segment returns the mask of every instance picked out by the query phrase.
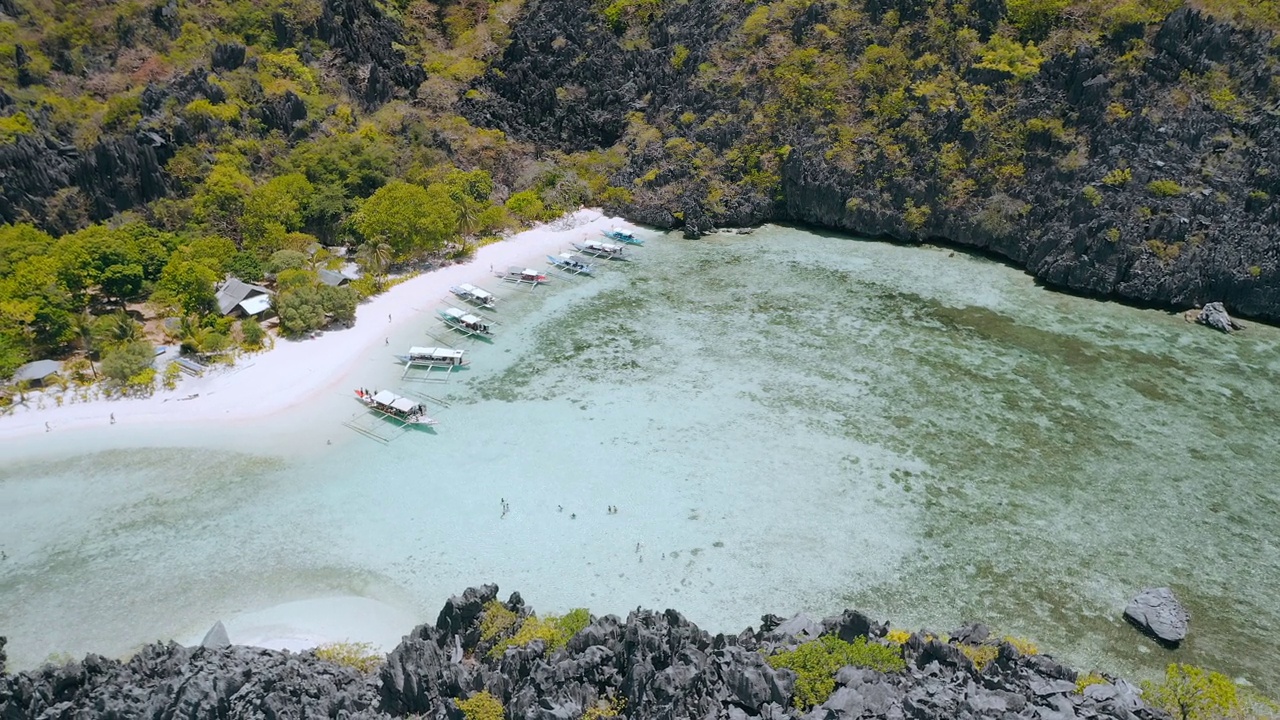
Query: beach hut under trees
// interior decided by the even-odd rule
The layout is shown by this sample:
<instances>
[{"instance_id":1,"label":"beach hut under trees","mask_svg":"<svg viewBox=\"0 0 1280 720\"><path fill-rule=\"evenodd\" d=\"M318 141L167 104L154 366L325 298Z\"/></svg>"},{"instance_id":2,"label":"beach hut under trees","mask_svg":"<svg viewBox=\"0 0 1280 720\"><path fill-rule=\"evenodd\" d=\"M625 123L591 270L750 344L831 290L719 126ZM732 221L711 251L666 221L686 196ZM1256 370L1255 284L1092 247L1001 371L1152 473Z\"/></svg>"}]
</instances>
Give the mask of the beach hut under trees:
<instances>
[{"instance_id":1,"label":"beach hut under trees","mask_svg":"<svg viewBox=\"0 0 1280 720\"><path fill-rule=\"evenodd\" d=\"M31 362L23 365L18 368L11 379L13 383L25 382L34 387L43 387L51 377L58 375L62 368L62 363L58 361L45 359Z\"/></svg>"},{"instance_id":2,"label":"beach hut under trees","mask_svg":"<svg viewBox=\"0 0 1280 720\"><path fill-rule=\"evenodd\" d=\"M271 291L262 286L242 281L230 275L217 289L217 299L219 311L223 316L242 317L254 317L263 315L271 309Z\"/></svg>"},{"instance_id":3,"label":"beach hut under trees","mask_svg":"<svg viewBox=\"0 0 1280 720\"><path fill-rule=\"evenodd\" d=\"M351 282L352 278L341 272L325 269L321 269L317 271L317 276L320 283L332 287L339 287Z\"/></svg>"}]
</instances>

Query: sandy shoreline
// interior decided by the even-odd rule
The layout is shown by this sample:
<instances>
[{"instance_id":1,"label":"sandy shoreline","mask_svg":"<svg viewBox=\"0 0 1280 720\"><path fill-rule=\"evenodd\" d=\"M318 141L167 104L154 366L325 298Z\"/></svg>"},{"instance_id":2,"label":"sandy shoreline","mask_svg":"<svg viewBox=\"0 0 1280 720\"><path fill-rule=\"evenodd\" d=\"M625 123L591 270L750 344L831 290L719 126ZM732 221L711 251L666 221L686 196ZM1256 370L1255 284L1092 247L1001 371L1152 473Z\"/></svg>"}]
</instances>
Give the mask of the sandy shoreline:
<instances>
[{"instance_id":1,"label":"sandy shoreline","mask_svg":"<svg viewBox=\"0 0 1280 720\"><path fill-rule=\"evenodd\" d=\"M572 241L614 226L633 227L596 210L581 210L550 224L542 225L480 249L471 261L439 269L413 278L359 305L354 328L325 333L315 339L292 341L276 338L272 349L242 358L236 365L182 381L174 391L160 390L148 398L101 399L40 408L27 404L0 418L0 439L11 439L46 432L46 422L54 431L108 424L113 413L119 426L135 426L172 421L186 422L233 421L266 417L301 403L339 381L365 352L424 311L419 308L449 294L449 287L470 281L491 288L498 284L490 269L501 270L513 265L545 268L545 254L562 251ZM198 398L180 401L198 393Z\"/></svg>"},{"instance_id":2,"label":"sandy shoreline","mask_svg":"<svg viewBox=\"0 0 1280 720\"><path fill-rule=\"evenodd\" d=\"M232 644L298 652L333 643L367 643L373 652L388 653L415 627L427 621L400 608L384 602L357 596L336 596L294 601L232 616L223 623ZM200 644L205 634L202 630L176 639L183 645L192 646Z\"/></svg>"}]
</instances>

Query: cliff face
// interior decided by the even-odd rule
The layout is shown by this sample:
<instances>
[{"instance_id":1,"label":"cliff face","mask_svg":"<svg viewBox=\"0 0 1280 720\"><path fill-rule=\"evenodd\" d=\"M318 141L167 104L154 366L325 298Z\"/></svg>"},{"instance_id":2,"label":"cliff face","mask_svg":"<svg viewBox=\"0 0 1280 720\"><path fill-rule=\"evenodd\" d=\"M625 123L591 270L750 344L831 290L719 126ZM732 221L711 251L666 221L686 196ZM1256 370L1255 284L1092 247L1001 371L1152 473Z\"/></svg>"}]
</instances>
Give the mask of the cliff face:
<instances>
[{"instance_id":1,"label":"cliff face","mask_svg":"<svg viewBox=\"0 0 1280 720\"><path fill-rule=\"evenodd\" d=\"M226 100L226 91L208 76L213 70L233 70L248 62L245 46L232 42L214 46L205 66L147 86L139 96L141 119L126 130L108 133L81 149L59 134L49 111L25 109L43 132L16 136L12 142L0 143L0 223L31 222L57 235L81 229L85 220L99 221L171 194L172 187L165 165L182 146L203 145L213 150L228 140L216 127L194 127L171 111L201 98L217 104ZM312 48L327 48L323 63L349 99L369 110L416 89L426 77L422 67L409 63L400 47L403 29L371 0L322 0L314 18L299 24L279 13L272 18L278 48L299 48L302 61L321 65ZM303 101L292 91L268 97L258 86L247 114L257 124L257 136L279 132L292 141L301 139L314 129ZM176 5L158 6L150 19L157 29L177 36ZM13 100L0 92L0 112ZM21 8L12 8L11 14L22 19Z\"/></svg>"},{"instance_id":2,"label":"cliff face","mask_svg":"<svg viewBox=\"0 0 1280 720\"><path fill-rule=\"evenodd\" d=\"M937 240L999 253L1054 287L1177 308L1222 299L1234 312L1280 321L1280 269L1275 238L1280 219L1274 198L1280 190L1280 89L1271 81L1280 65L1280 52L1268 33L1243 30L1183 7L1156 23L1117 22L1077 38L1060 29L1039 47L992 37L1006 13L1003 3L974 3L963 17L924 3L839 2L785 3L765 12L740 2L660 3L653 14L610 23L591 0L542 0L517 23L509 49L463 106L468 118L538 144L572 150L622 142L628 165L613 181L630 192L612 207L637 220L698 234L716 226L788 221L907 241Z\"/></svg>"},{"instance_id":3,"label":"cliff face","mask_svg":"<svg viewBox=\"0 0 1280 720\"><path fill-rule=\"evenodd\" d=\"M1095 676L1092 684L1077 693L1077 672L1041 655L1024 656L1009 643L987 639L988 630L978 624L956 631L950 644L914 634L902 645L882 641L887 628L852 610L818 622L801 615L788 620L766 615L759 631L748 628L736 636L710 635L671 609L661 613L637 609L624 620L611 616L594 619L552 649L542 638L503 650L511 631L491 632L503 623L482 624L489 613L502 613L515 622L533 614L516 593L505 603L496 602L497 587L489 585L450 599L434 625L416 627L387 657L374 676L322 661L311 653L295 654L241 647L186 648L171 644L146 646L125 663L91 655L80 662L0 677L0 718L75 717L166 718L463 718L458 703L485 691L502 704L501 717L546 720L576 719L606 703L611 710L595 717L659 718L754 717L780 719L805 717L950 719L960 717L1123 718L1127 720L1157 720L1168 716L1145 706L1132 684ZM825 674L832 683L812 713L796 708L797 673L765 662L768 655L791 650L823 635L882 648L896 666L882 671L852 664ZM985 658L979 668L960 647Z\"/></svg>"}]
</instances>

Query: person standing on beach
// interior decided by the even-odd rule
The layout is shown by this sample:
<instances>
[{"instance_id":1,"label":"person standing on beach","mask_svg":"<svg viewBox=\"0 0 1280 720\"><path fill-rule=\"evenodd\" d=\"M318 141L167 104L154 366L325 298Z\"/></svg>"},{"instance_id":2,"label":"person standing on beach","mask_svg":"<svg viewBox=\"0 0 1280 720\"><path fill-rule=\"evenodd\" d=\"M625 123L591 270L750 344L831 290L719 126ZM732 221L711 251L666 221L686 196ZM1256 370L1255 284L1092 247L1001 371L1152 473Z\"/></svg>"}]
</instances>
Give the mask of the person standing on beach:
<instances>
[{"instance_id":1,"label":"person standing on beach","mask_svg":"<svg viewBox=\"0 0 1280 720\"><path fill-rule=\"evenodd\" d=\"M45 425L46 432L51 432L51 427L50 425L46 420Z\"/></svg>"},{"instance_id":2,"label":"person standing on beach","mask_svg":"<svg viewBox=\"0 0 1280 720\"><path fill-rule=\"evenodd\" d=\"M110 424L114 425L116 422L116 420L114 416L114 413L110 413Z\"/></svg>"},{"instance_id":3,"label":"person standing on beach","mask_svg":"<svg viewBox=\"0 0 1280 720\"><path fill-rule=\"evenodd\" d=\"M390 314L388 314L388 322L391 323L392 319L392 315Z\"/></svg>"}]
</instances>

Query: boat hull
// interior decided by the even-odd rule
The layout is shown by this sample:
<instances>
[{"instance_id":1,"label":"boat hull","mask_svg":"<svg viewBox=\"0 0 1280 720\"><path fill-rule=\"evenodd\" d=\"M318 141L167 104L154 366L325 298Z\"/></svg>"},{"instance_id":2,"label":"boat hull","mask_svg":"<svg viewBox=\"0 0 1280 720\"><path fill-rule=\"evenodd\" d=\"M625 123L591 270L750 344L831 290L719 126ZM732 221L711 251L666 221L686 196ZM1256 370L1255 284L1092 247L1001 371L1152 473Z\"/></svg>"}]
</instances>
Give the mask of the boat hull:
<instances>
[{"instance_id":1,"label":"boat hull","mask_svg":"<svg viewBox=\"0 0 1280 720\"><path fill-rule=\"evenodd\" d=\"M394 357L400 364L412 364L419 367L444 368L451 368L462 369L469 368L470 360L464 360L460 362L450 362L446 360L436 360L421 358L416 358L406 355L395 355Z\"/></svg>"},{"instance_id":2,"label":"boat hull","mask_svg":"<svg viewBox=\"0 0 1280 720\"><path fill-rule=\"evenodd\" d=\"M492 338L493 334L492 330L484 327L473 327L456 318L441 311L440 316L443 323L449 327L480 338L488 339Z\"/></svg>"},{"instance_id":3,"label":"boat hull","mask_svg":"<svg viewBox=\"0 0 1280 720\"><path fill-rule=\"evenodd\" d=\"M609 239L635 246L642 246L645 242L633 236L609 231L601 231L601 235Z\"/></svg>"},{"instance_id":4,"label":"boat hull","mask_svg":"<svg viewBox=\"0 0 1280 720\"><path fill-rule=\"evenodd\" d=\"M620 260L625 261L630 259L623 255L621 250L616 251L612 251L602 248L594 248L586 244L582 244L574 243L573 246L581 253L599 258L611 260Z\"/></svg>"},{"instance_id":5,"label":"boat hull","mask_svg":"<svg viewBox=\"0 0 1280 720\"><path fill-rule=\"evenodd\" d=\"M550 264L558 268L577 274L591 275L594 271L593 267L589 265L581 265L573 263L557 257L548 255L547 259Z\"/></svg>"}]
</instances>

